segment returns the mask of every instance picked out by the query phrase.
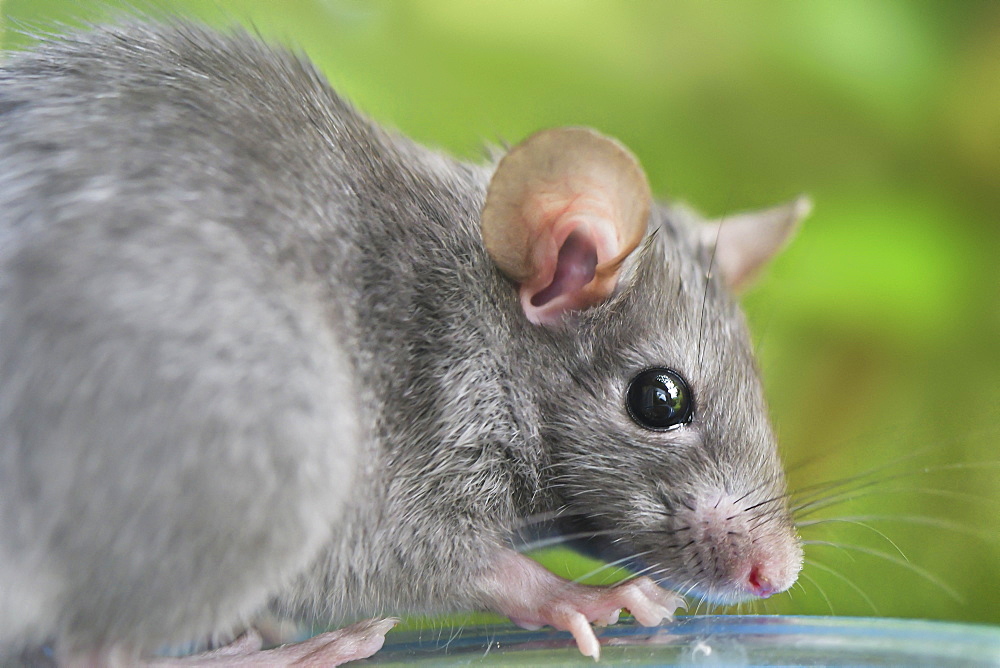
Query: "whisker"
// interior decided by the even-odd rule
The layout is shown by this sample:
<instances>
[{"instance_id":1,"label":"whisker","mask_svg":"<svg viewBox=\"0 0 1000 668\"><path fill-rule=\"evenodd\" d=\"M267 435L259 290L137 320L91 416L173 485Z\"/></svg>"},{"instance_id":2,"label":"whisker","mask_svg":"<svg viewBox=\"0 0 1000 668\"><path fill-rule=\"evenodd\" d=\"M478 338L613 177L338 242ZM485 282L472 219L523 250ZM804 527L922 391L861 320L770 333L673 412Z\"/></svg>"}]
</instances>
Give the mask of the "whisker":
<instances>
[{"instance_id":1,"label":"whisker","mask_svg":"<svg viewBox=\"0 0 1000 668\"><path fill-rule=\"evenodd\" d=\"M804 572L800 572L800 577L808 580L817 590L829 608L831 615L836 615L831 601L825 591L814 578L813 579L810 575L803 571ZM809 563L815 565L815 561L810 560Z\"/></svg>"},{"instance_id":2,"label":"whisker","mask_svg":"<svg viewBox=\"0 0 1000 668\"><path fill-rule=\"evenodd\" d=\"M813 568L817 568L837 578L846 584L856 592L866 603L873 611L876 616L880 616L880 612L870 597L855 583L845 576L834 569L824 565L814 560L806 559L805 562ZM815 582L811 577L811 581Z\"/></svg>"},{"instance_id":3,"label":"whisker","mask_svg":"<svg viewBox=\"0 0 1000 668\"><path fill-rule=\"evenodd\" d=\"M796 496L807 490L817 492L826 491L840 487L847 487L841 494L847 494L903 478L955 471L976 470L995 468L1000 467L1000 461L962 462L921 467L917 469L902 471L892 475L869 479L873 475L897 465L904 459L911 459L923 453L918 452L888 465L871 469L857 476L821 483L800 488L792 492L792 496ZM803 494L798 505L793 506L793 512L811 504L817 500L814 495L811 499L808 494ZM853 483L860 483L854 487L847 486Z\"/></svg>"},{"instance_id":4,"label":"whisker","mask_svg":"<svg viewBox=\"0 0 1000 668\"><path fill-rule=\"evenodd\" d=\"M846 551L846 545L837 542L817 540L804 540L801 542L805 545L813 545L830 547L840 549L844 552L844 556L852 561L856 561L855 556Z\"/></svg>"},{"instance_id":5,"label":"whisker","mask_svg":"<svg viewBox=\"0 0 1000 668\"><path fill-rule=\"evenodd\" d=\"M921 494L978 504L983 503L984 497L962 492L929 487L884 487L876 489L870 489L870 485L866 485L866 489L854 493L850 491L840 495L835 495L827 499L820 499L808 504L791 510L797 520L829 507L847 502L880 494Z\"/></svg>"},{"instance_id":6,"label":"whisker","mask_svg":"<svg viewBox=\"0 0 1000 668\"><path fill-rule=\"evenodd\" d=\"M871 468L857 475L809 485L797 488L791 491L792 496L800 497L800 503L806 503L810 493L820 493L833 489L846 487L846 492L884 483L901 478L933 473L944 472L960 466L951 464L928 466L902 471L895 474L884 476L878 474L924 455L931 451L933 447L929 446L917 451L898 458L886 464ZM1000 466L1000 461L983 463L985 467ZM858 487L848 487L854 483L858 483Z\"/></svg>"},{"instance_id":7,"label":"whisker","mask_svg":"<svg viewBox=\"0 0 1000 668\"><path fill-rule=\"evenodd\" d=\"M634 559L640 558L649 554L652 551L650 550L604 564L581 576L574 578L573 582L577 583L581 583L586 580L597 575L620 566L622 564Z\"/></svg>"},{"instance_id":8,"label":"whisker","mask_svg":"<svg viewBox=\"0 0 1000 668\"><path fill-rule=\"evenodd\" d=\"M571 511L567 505L555 510L537 513L527 516L521 519L518 525L519 527L528 526L539 524L563 517L569 516L582 515L583 511Z\"/></svg>"},{"instance_id":9,"label":"whisker","mask_svg":"<svg viewBox=\"0 0 1000 668\"><path fill-rule=\"evenodd\" d=\"M754 524L750 528L751 533L758 530L761 527L782 517L781 514L773 513L769 515L759 515L753 518Z\"/></svg>"},{"instance_id":10,"label":"whisker","mask_svg":"<svg viewBox=\"0 0 1000 668\"><path fill-rule=\"evenodd\" d=\"M544 549L563 545L574 540L618 534L620 530L610 529L608 530L579 532L570 534L561 534L528 542L528 541L516 545L515 549L522 553Z\"/></svg>"},{"instance_id":11,"label":"whisker","mask_svg":"<svg viewBox=\"0 0 1000 668\"><path fill-rule=\"evenodd\" d=\"M964 598L953 588L929 571L910 562L902 560L890 554L871 548L860 546L822 541L803 541L803 543L836 547L842 549L870 555L905 568L937 587L958 603L964 604Z\"/></svg>"},{"instance_id":12,"label":"whisker","mask_svg":"<svg viewBox=\"0 0 1000 668\"><path fill-rule=\"evenodd\" d=\"M796 523L797 528L804 529L823 524L848 520L869 521L891 521L915 524L966 534L990 543L996 543L1000 541L1000 537L992 532L977 530L945 519L912 515L856 515L831 518L819 518Z\"/></svg>"},{"instance_id":13,"label":"whisker","mask_svg":"<svg viewBox=\"0 0 1000 668\"><path fill-rule=\"evenodd\" d=\"M766 500L747 507L742 510L742 512L747 512L753 510L762 506L768 504L774 503L788 498L790 494L786 492L786 493L772 497Z\"/></svg>"},{"instance_id":14,"label":"whisker","mask_svg":"<svg viewBox=\"0 0 1000 668\"><path fill-rule=\"evenodd\" d=\"M866 529L874 533L879 536L891 545L908 564L909 560L896 543L883 532L869 525L862 521L848 518L828 518L825 522L836 523L843 523L861 527Z\"/></svg>"}]
</instances>

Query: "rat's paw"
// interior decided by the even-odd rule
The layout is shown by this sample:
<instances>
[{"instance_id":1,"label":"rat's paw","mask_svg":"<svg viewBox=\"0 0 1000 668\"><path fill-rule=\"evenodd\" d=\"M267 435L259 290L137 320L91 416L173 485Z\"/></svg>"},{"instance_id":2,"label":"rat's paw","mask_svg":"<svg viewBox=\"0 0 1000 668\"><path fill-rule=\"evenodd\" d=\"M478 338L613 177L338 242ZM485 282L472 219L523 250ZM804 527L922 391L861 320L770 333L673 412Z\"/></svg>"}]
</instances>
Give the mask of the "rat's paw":
<instances>
[{"instance_id":1,"label":"rat's paw","mask_svg":"<svg viewBox=\"0 0 1000 668\"><path fill-rule=\"evenodd\" d=\"M661 588L650 579L643 577L610 587L590 586L574 583L555 576L536 563L520 555L509 553L504 555L499 569L493 574L489 583L493 600L493 608L506 615L516 624L525 628L534 629L546 625L570 632L584 655L599 659L600 647L591 624L602 626L616 623L622 609L627 609L643 626L654 626L672 618L677 608L684 606L684 600L678 595Z\"/></svg>"},{"instance_id":2,"label":"rat's paw","mask_svg":"<svg viewBox=\"0 0 1000 668\"><path fill-rule=\"evenodd\" d=\"M313 668L337 666L347 662L370 657L382 647L387 632L399 622L397 618L367 620L338 630L321 634L303 642L285 645L269 650L261 650L261 637L254 631L248 632L229 645L210 652L178 659L158 659L145 664L150 668L220 668L242 666L255 666Z\"/></svg>"},{"instance_id":3,"label":"rat's paw","mask_svg":"<svg viewBox=\"0 0 1000 668\"><path fill-rule=\"evenodd\" d=\"M591 624L604 626L616 623L622 610L628 610L643 626L655 626L666 620L670 620L678 607L682 607L685 601L679 596L661 588L648 578L640 578L611 587L596 587L577 584L550 576L560 581L554 586L546 588L536 600L525 601L529 605L517 610L511 610L509 616L514 623L526 628L536 628L547 624L557 629L569 631L573 636L580 650L584 655L599 659L600 647Z\"/></svg>"},{"instance_id":4,"label":"rat's paw","mask_svg":"<svg viewBox=\"0 0 1000 668\"><path fill-rule=\"evenodd\" d=\"M400 621L394 618L368 620L334 631L325 633L300 643L286 645L261 653L265 665L284 665L305 668L335 666L351 661L369 657L381 649L385 639L385 634Z\"/></svg>"}]
</instances>

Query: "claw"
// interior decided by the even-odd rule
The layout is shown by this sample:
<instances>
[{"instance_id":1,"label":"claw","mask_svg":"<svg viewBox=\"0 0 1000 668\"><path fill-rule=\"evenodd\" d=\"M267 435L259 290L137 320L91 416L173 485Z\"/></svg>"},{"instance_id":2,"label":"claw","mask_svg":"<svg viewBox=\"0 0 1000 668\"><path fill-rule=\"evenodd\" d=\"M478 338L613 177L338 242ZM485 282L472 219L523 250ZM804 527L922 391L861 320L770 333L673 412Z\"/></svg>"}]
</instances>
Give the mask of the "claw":
<instances>
[{"instance_id":1,"label":"claw","mask_svg":"<svg viewBox=\"0 0 1000 668\"><path fill-rule=\"evenodd\" d=\"M640 624L649 627L659 625L663 620L672 619L677 608L684 606L684 599L676 594L664 590L647 578L638 578L621 586L623 598L627 601L625 606Z\"/></svg>"},{"instance_id":2,"label":"claw","mask_svg":"<svg viewBox=\"0 0 1000 668\"><path fill-rule=\"evenodd\" d=\"M597 661L600 657L600 646L593 629L585 616L579 612L574 612L566 624L567 628L573 636L581 653L585 656L589 656L593 658Z\"/></svg>"}]
</instances>

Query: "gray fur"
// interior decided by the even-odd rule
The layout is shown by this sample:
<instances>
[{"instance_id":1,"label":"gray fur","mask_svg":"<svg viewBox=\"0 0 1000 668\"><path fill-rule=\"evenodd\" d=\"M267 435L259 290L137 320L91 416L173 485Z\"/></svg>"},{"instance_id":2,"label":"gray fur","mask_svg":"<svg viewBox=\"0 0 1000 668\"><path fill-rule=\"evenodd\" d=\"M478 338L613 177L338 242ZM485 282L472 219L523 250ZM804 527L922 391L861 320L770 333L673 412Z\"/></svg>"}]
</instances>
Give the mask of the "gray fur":
<instances>
[{"instance_id":1,"label":"gray fur","mask_svg":"<svg viewBox=\"0 0 1000 668\"><path fill-rule=\"evenodd\" d=\"M549 511L584 512L598 529L616 527L668 581L713 591L723 586L713 574L692 570L691 549L649 538L651 527L669 528L668 512L717 488L758 503L783 492L784 484L742 316L718 278L707 280L712 258L687 220L661 206L617 296L557 329L532 326L519 309L515 287L493 266L478 236L479 213L492 167L459 163L380 130L344 103L305 61L243 35L223 36L184 24L154 27L136 24L78 34L9 58L0 71L0 648L12 650L57 636L82 649L119 644L146 650L239 629L265 610L326 622L376 615L490 607L477 582L525 519ZM695 423L665 434L643 430L628 419L623 389L638 370L662 364L685 373L697 398ZM783 501L769 530L791 535Z\"/></svg>"}]
</instances>

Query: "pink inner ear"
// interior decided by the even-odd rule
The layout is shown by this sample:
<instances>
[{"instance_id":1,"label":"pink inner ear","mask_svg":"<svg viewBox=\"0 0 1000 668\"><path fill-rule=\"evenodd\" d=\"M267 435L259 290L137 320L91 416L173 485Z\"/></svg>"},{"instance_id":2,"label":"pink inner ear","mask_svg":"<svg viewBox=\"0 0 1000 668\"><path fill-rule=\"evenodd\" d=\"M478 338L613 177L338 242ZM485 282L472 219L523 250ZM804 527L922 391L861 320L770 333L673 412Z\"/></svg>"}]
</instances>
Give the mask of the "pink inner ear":
<instances>
[{"instance_id":1,"label":"pink inner ear","mask_svg":"<svg viewBox=\"0 0 1000 668\"><path fill-rule=\"evenodd\" d=\"M598 262L598 253L592 237L576 229L567 237L559 251L555 273L551 283L530 297L531 306L540 307L563 295L575 293L593 280Z\"/></svg>"}]
</instances>

